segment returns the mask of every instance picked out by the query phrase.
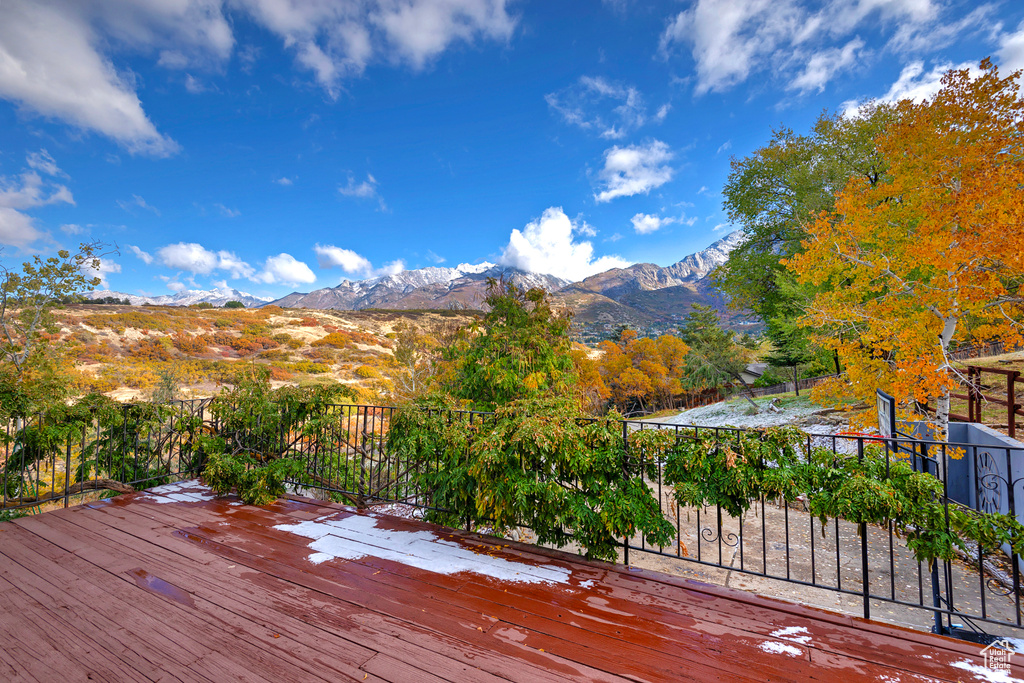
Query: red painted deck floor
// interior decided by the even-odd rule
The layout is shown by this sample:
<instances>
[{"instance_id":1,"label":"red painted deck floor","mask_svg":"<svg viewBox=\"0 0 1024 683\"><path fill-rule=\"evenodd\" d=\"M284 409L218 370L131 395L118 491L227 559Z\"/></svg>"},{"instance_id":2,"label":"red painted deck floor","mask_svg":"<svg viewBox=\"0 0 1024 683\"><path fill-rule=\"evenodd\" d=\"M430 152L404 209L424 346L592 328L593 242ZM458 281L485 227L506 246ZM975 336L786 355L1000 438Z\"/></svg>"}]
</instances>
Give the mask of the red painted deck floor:
<instances>
[{"instance_id":1,"label":"red painted deck floor","mask_svg":"<svg viewBox=\"0 0 1024 683\"><path fill-rule=\"evenodd\" d=\"M560 681L564 680L735 681L1011 681L1007 674L986 669L975 645L659 574L581 560L570 555L303 499L287 499L265 508L243 507L232 499L217 499L193 482L0 524L0 681L316 681Z\"/></svg>"}]
</instances>

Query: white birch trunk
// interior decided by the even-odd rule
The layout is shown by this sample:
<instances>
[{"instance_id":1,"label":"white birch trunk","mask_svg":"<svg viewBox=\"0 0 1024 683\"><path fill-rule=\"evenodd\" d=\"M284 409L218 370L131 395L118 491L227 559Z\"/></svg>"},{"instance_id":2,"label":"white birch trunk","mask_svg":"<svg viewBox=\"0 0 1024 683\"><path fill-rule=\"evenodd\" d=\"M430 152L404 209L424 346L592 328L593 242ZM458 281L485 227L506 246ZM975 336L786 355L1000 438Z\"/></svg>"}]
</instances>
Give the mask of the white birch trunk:
<instances>
[{"instance_id":1,"label":"white birch trunk","mask_svg":"<svg viewBox=\"0 0 1024 683\"><path fill-rule=\"evenodd\" d=\"M946 387L937 399L936 412L936 441L947 441L948 435L950 404L950 390ZM943 329L939 336L939 341L942 353L943 359L948 359L948 348L955 332L958 320L956 316L949 316L943 319ZM945 463L942 454L937 454L939 479L945 479ZM948 364L948 360L939 370L946 371Z\"/></svg>"}]
</instances>

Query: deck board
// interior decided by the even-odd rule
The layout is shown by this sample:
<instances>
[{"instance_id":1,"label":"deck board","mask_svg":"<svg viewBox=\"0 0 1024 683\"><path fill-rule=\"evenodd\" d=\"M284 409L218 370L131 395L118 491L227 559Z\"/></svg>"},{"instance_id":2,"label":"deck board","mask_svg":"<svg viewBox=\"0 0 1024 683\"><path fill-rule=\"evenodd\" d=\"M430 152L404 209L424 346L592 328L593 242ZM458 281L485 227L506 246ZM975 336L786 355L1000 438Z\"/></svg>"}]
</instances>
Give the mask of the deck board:
<instances>
[{"instance_id":1,"label":"deck board","mask_svg":"<svg viewBox=\"0 0 1024 683\"><path fill-rule=\"evenodd\" d=\"M966 669L983 665L976 645L701 583L584 560L573 555L305 499L285 499L262 509L240 505L232 498L213 499L198 484L180 485L174 495L138 493L0 524L0 680L249 681L522 681L713 680L732 681L985 680ZM1014 661L1013 676L1024 679L1024 670ZM805 629L794 636L779 629Z\"/></svg>"}]
</instances>

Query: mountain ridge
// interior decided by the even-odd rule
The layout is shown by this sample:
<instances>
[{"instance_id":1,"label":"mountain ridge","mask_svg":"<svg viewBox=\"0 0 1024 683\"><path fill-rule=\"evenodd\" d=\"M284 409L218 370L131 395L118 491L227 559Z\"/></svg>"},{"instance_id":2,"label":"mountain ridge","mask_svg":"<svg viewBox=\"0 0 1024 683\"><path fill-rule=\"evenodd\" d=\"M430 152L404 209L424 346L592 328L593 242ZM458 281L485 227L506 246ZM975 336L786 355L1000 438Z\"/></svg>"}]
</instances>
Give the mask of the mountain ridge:
<instances>
[{"instance_id":1,"label":"mountain ridge","mask_svg":"<svg viewBox=\"0 0 1024 683\"><path fill-rule=\"evenodd\" d=\"M478 309L483 308L488 278L503 278L525 289L540 287L550 292L555 303L573 310L578 324L606 330L621 324L649 328L676 324L694 304L710 305L724 311L726 301L713 287L708 277L744 239L742 231L738 230L664 268L652 263L639 263L594 274L578 282L486 262L475 264L464 263L452 268L433 266L383 275L363 280L342 280L338 285L305 292L294 292L277 299L254 296L232 288L208 290L188 290L170 295L150 297L101 290L85 294L89 299L110 296L128 299L133 305L150 304L180 306L206 302L219 306L236 299L249 307L276 305L287 308L351 310L376 309Z\"/></svg>"},{"instance_id":2,"label":"mountain ridge","mask_svg":"<svg viewBox=\"0 0 1024 683\"><path fill-rule=\"evenodd\" d=\"M88 299L98 299L106 297L111 297L130 300L131 305L138 306L146 304L154 305L185 306L201 303L209 303L216 306L221 306L229 301L236 300L248 307L262 306L272 301L272 297L260 297L232 288L216 288L211 290L195 290L189 289L167 295L150 296L129 294L110 290L95 290L81 294Z\"/></svg>"}]
</instances>

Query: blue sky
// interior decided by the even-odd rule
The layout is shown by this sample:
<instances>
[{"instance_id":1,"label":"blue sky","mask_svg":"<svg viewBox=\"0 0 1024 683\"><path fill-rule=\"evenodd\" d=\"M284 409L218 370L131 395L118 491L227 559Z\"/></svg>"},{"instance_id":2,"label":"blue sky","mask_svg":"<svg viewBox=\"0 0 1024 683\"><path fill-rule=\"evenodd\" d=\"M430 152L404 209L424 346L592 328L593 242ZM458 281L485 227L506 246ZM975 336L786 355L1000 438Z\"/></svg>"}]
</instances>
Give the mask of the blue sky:
<instances>
[{"instance_id":1,"label":"blue sky","mask_svg":"<svg viewBox=\"0 0 1024 683\"><path fill-rule=\"evenodd\" d=\"M732 155L749 155L781 124L803 132L823 110L843 112L860 100L929 97L945 68L974 65L988 55L1004 70L1024 68L1024 3L941 0L742 0L545 2L485 0L4 0L0 5L0 241L6 266L90 239L118 245L120 254L104 260L104 281L111 290L151 294L224 285L268 297L411 268L492 261L576 279L612 266L642 261L668 265L728 233L720 195Z\"/></svg>"}]
</instances>

